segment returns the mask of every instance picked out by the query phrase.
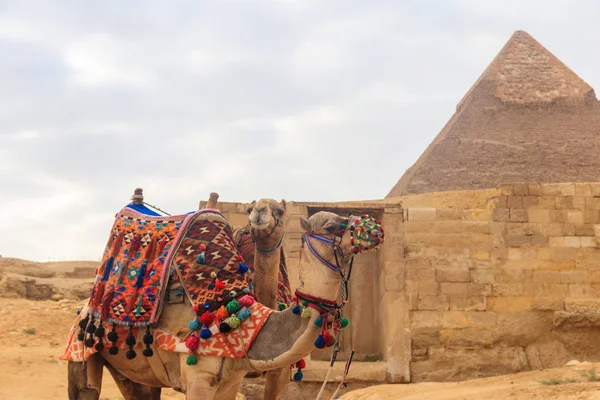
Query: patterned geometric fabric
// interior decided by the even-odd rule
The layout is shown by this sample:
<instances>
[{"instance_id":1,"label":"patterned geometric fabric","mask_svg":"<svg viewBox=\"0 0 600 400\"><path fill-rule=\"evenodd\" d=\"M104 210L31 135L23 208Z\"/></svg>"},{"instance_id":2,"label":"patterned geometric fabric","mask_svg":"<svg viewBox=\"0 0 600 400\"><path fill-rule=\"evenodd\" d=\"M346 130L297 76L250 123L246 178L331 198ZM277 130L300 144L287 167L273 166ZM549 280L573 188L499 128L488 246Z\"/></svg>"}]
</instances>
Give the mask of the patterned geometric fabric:
<instances>
[{"instance_id":1,"label":"patterned geometric fabric","mask_svg":"<svg viewBox=\"0 0 600 400\"><path fill-rule=\"evenodd\" d=\"M233 235L236 246L245 263L250 269L249 279L252 284L254 281L254 266L255 244L252 238L249 227L238 228ZM282 245L280 249L281 254L280 261L278 281L278 289L277 298L278 302L289 306L292 302L292 293L288 274L284 249Z\"/></svg>"},{"instance_id":2,"label":"patterned geometric fabric","mask_svg":"<svg viewBox=\"0 0 600 400\"><path fill-rule=\"evenodd\" d=\"M176 240L180 228L188 215L168 216L146 216L126 207L117 214L92 291L90 306L94 317L113 323L124 325L144 326L156 322L158 309L163 298L166 280L164 261Z\"/></svg>"},{"instance_id":3,"label":"patterned geometric fabric","mask_svg":"<svg viewBox=\"0 0 600 400\"><path fill-rule=\"evenodd\" d=\"M197 353L201 356L210 356L230 358L243 358L253 341L266 321L272 310L256 302L249 308L252 313L251 317L242 324L240 328L224 334L213 328L214 333L211 339L201 341ZM68 337L65 351L60 358L62 360L78 362L85 361L98 350L93 347L85 347L82 341L77 340L77 320ZM161 328L153 329L154 345L161 350L188 354L189 350L186 346L185 340ZM119 339L116 344L119 349L124 350L128 348L125 342L129 329L118 325L116 329ZM136 340L135 349L140 352L144 346L142 339L145 329L133 328L132 332ZM104 342L109 339L105 335Z\"/></svg>"}]
</instances>

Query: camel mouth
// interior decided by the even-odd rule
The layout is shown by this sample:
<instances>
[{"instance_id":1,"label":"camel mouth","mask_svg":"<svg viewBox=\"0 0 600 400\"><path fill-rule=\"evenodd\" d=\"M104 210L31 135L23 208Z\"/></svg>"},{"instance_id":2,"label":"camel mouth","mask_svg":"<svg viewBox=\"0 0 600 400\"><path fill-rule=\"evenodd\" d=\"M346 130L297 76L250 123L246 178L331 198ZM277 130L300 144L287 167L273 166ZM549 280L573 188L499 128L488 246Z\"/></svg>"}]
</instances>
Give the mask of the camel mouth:
<instances>
[{"instance_id":1,"label":"camel mouth","mask_svg":"<svg viewBox=\"0 0 600 400\"><path fill-rule=\"evenodd\" d=\"M252 228L260 230L268 228L270 223L267 221L262 223L255 221L250 221L250 224Z\"/></svg>"}]
</instances>

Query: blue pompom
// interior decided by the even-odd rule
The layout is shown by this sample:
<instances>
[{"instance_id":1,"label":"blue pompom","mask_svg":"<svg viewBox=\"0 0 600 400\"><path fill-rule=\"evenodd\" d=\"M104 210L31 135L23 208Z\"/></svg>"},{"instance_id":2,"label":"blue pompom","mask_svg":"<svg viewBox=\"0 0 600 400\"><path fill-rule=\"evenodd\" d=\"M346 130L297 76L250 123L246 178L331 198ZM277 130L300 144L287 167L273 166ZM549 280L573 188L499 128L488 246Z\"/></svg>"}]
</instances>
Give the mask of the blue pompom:
<instances>
[{"instance_id":1,"label":"blue pompom","mask_svg":"<svg viewBox=\"0 0 600 400\"><path fill-rule=\"evenodd\" d=\"M303 374L301 370L299 369L294 375L293 377L294 381L299 382L303 379Z\"/></svg>"},{"instance_id":2,"label":"blue pompom","mask_svg":"<svg viewBox=\"0 0 600 400\"><path fill-rule=\"evenodd\" d=\"M315 346L316 347L320 349L324 348L326 344L325 343L325 339L324 341L323 335L319 335L314 344Z\"/></svg>"},{"instance_id":3,"label":"blue pompom","mask_svg":"<svg viewBox=\"0 0 600 400\"><path fill-rule=\"evenodd\" d=\"M201 329L201 324L199 320L197 319L193 319L188 323L188 327L190 331L197 331Z\"/></svg>"},{"instance_id":4,"label":"blue pompom","mask_svg":"<svg viewBox=\"0 0 600 400\"><path fill-rule=\"evenodd\" d=\"M292 310L293 313L296 314L300 314L300 309L299 305L295 305Z\"/></svg>"},{"instance_id":5,"label":"blue pompom","mask_svg":"<svg viewBox=\"0 0 600 400\"><path fill-rule=\"evenodd\" d=\"M202 330L200 334L200 338L205 339L209 339L212 335L211 331L207 328L206 328Z\"/></svg>"},{"instance_id":6,"label":"blue pompom","mask_svg":"<svg viewBox=\"0 0 600 400\"><path fill-rule=\"evenodd\" d=\"M240 273L244 274L248 271L248 267L245 264L241 263L240 264L238 269Z\"/></svg>"},{"instance_id":7,"label":"blue pompom","mask_svg":"<svg viewBox=\"0 0 600 400\"><path fill-rule=\"evenodd\" d=\"M314 324L318 327L322 327L323 320L322 317L318 317L315 321Z\"/></svg>"},{"instance_id":8,"label":"blue pompom","mask_svg":"<svg viewBox=\"0 0 600 400\"><path fill-rule=\"evenodd\" d=\"M245 320L251 315L251 311L247 308L245 307L237 313L237 316L240 321L244 321Z\"/></svg>"},{"instance_id":9,"label":"blue pompom","mask_svg":"<svg viewBox=\"0 0 600 400\"><path fill-rule=\"evenodd\" d=\"M205 262L205 253L203 252L197 256L196 262L199 264L204 264Z\"/></svg>"}]
</instances>

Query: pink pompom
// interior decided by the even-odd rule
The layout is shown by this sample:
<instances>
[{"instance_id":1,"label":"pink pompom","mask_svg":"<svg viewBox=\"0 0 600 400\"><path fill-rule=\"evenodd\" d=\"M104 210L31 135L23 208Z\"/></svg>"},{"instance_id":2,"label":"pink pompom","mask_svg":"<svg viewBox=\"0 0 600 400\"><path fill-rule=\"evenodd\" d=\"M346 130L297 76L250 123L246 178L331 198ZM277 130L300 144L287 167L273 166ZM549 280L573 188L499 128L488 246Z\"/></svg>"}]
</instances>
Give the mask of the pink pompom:
<instances>
[{"instance_id":1,"label":"pink pompom","mask_svg":"<svg viewBox=\"0 0 600 400\"><path fill-rule=\"evenodd\" d=\"M186 338L186 347L191 350L195 350L198 349L199 345L199 340L197 336L191 335Z\"/></svg>"},{"instance_id":2,"label":"pink pompom","mask_svg":"<svg viewBox=\"0 0 600 400\"><path fill-rule=\"evenodd\" d=\"M248 295L245 295L238 300L238 303L243 307L248 307L254 304L254 298Z\"/></svg>"}]
</instances>

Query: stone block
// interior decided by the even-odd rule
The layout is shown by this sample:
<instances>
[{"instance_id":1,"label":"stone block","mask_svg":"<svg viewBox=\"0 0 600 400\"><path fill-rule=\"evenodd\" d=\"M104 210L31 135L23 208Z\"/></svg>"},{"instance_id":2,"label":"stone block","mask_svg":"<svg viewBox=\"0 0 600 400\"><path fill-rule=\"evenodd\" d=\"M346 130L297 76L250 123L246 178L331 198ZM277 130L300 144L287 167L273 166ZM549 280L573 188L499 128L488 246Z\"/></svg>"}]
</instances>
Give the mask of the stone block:
<instances>
[{"instance_id":1,"label":"stone block","mask_svg":"<svg viewBox=\"0 0 600 400\"><path fill-rule=\"evenodd\" d=\"M504 196L498 196L490 197L488 201L491 208L507 208L507 196L503 195Z\"/></svg>"},{"instance_id":2,"label":"stone block","mask_svg":"<svg viewBox=\"0 0 600 400\"><path fill-rule=\"evenodd\" d=\"M494 338L491 330L481 327L467 327L462 329L455 329L445 328L440 330L440 342L447 348L451 348L455 347L462 348L471 348L476 349L493 344Z\"/></svg>"},{"instance_id":3,"label":"stone block","mask_svg":"<svg viewBox=\"0 0 600 400\"><path fill-rule=\"evenodd\" d=\"M538 196L542 195L542 191L541 186L542 185L538 184L529 183L528 186L528 195L534 196Z\"/></svg>"},{"instance_id":4,"label":"stone block","mask_svg":"<svg viewBox=\"0 0 600 400\"><path fill-rule=\"evenodd\" d=\"M498 313L496 327L494 331L495 335L495 342L501 344L513 346L524 346L549 337L551 334L553 326L553 312L549 311L521 311L523 312Z\"/></svg>"},{"instance_id":5,"label":"stone block","mask_svg":"<svg viewBox=\"0 0 600 400\"><path fill-rule=\"evenodd\" d=\"M476 270L472 270L470 271L471 275L471 280L473 283L490 284L495 282L495 280L494 271L489 269L478 269Z\"/></svg>"},{"instance_id":6,"label":"stone block","mask_svg":"<svg viewBox=\"0 0 600 400\"><path fill-rule=\"evenodd\" d=\"M568 298L564 300L565 311L570 313L585 314L600 314L600 299L574 299Z\"/></svg>"},{"instance_id":7,"label":"stone block","mask_svg":"<svg viewBox=\"0 0 600 400\"><path fill-rule=\"evenodd\" d=\"M469 210L464 210L463 215L463 220L485 221L491 221L492 219L492 214L493 214L491 209L473 209Z\"/></svg>"},{"instance_id":8,"label":"stone block","mask_svg":"<svg viewBox=\"0 0 600 400\"><path fill-rule=\"evenodd\" d=\"M492 296L523 296L523 284L519 282L514 282L512 283L497 283L492 285Z\"/></svg>"},{"instance_id":9,"label":"stone block","mask_svg":"<svg viewBox=\"0 0 600 400\"><path fill-rule=\"evenodd\" d=\"M549 244L549 240L547 236L539 234L535 234L537 235L531 235L530 244L536 246L546 246Z\"/></svg>"},{"instance_id":10,"label":"stone block","mask_svg":"<svg viewBox=\"0 0 600 400\"><path fill-rule=\"evenodd\" d=\"M470 273L468 268L436 268L436 282L470 282Z\"/></svg>"},{"instance_id":11,"label":"stone block","mask_svg":"<svg viewBox=\"0 0 600 400\"><path fill-rule=\"evenodd\" d=\"M463 210L461 209L452 209L448 208L446 209L437 209L436 212L436 220L440 221L455 220L461 220L463 215Z\"/></svg>"},{"instance_id":12,"label":"stone block","mask_svg":"<svg viewBox=\"0 0 600 400\"><path fill-rule=\"evenodd\" d=\"M535 298L532 304L532 309L542 311L559 311L564 310L564 299L560 298L548 297L539 297Z\"/></svg>"},{"instance_id":13,"label":"stone block","mask_svg":"<svg viewBox=\"0 0 600 400\"><path fill-rule=\"evenodd\" d=\"M530 209L526 211L528 212L528 218L529 222L542 223L550 223L551 221L551 217L550 210L538 209Z\"/></svg>"},{"instance_id":14,"label":"stone block","mask_svg":"<svg viewBox=\"0 0 600 400\"><path fill-rule=\"evenodd\" d=\"M574 208L573 205L573 200L572 202L573 197L558 196L557 198L556 196L556 209L561 210L570 210Z\"/></svg>"},{"instance_id":15,"label":"stone block","mask_svg":"<svg viewBox=\"0 0 600 400\"><path fill-rule=\"evenodd\" d=\"M580 196L576 196L571 199L572 207L572 208L576 210L584 210L586 207L586 203L585 199L587 198Z\"/></svg>"},{"instance_id":16,"label":"stone block","mask_svg":"<svg viewBox=\"0 0 600 400\"><path fill-rule=\"evenodd\" d=\"M418 310L419 297L418 293L407 293L406 296L408 309L412 311L414 310Z\"/></svg>"},{"instance_id":17,"label":"stone block","mask_svg":"<svg viewBox=\"0 0 600 400\"><path fill-rule=\"evenodd\" d=\"M534 271L534 273L533 278L534 282L543 283L561 283L561 271Z\"/></svg>"},{"instance_id":18,"label":"stone block","mask_svg":"<svg viewBox=\"0 0 600 400\"><path fill-rule=\"evenodd\" d=\"M510 209L510 221L513 222L528 222L528 210L522 208L520 209L514 208L516 209Z\"/></svg>"},{"instance_id":19,"label":"stone block","mask_svg":"<svg viewBox=\"0 0 600 400\"><path fill-rule=\"evenodd\" d=\"M492 291L492 287L491 284L473 283L469 283L468 286L468 296L486 296L491 295ZM600 281L600 273L599 275L599 283Z\"/></svg>"},{"instance_id":20,"label":"stone block","mask_svg":"<svg viewBox=\"0 0 600 400\"><path fill-rule=\"evenodd\" d=\"M596 210L584 210L584 223L595 224L596 224L600 222L600 211Z\"/></svg>"},{"instance_id":21,"label":"stone block","mask_svg":"<svg viewBox=\"0 0 600 400\"><path fill-rule=\"evenodd\" d=\"M576 270L574 271L560 271L561 277L561 283L584 283L588 281L588 275L587 271L583 270Z\"/></svg>"},{"instance_id":22,"label":"stone block","mask_svg":"<svg viewBox=\"0 0 600 400\"><path fill-rule=\"evenodd\" d=\"M575 185L572 183L550 183L546 184L542 184L541 187L543 195L552 196L575 196Z\"/></svg>"},{"instance_id":23,"label":"stone block","mask_svg":"<svg viewBox=\"0 0 600 400\"><path fill-rule=\"evenodd\" d=\"M469 325L467 315L467 313L463 311L447 311L442 314L440 326L442 328L456 328L465 327Z\"/></svg>"},{"instance_id":24,"label":"stone block","mask_svg":"<svg viewBox=\"0 0 600 400\"><path fill-rule=\"evenodd\" d=\"M418 293L419 287L419 282L417 281L408 279L408 280L405 281L404 291L407 293Z\"/></svg>"},{"instance_id":25,"label":"stone block","mask_svg":"<svg viewBox=\"0 0 600 400\"><path fill-rule=\"evenodd\" d=\"M580 239L580 244L582 248L589 248L598 247L598 239L592 236L581 236Z\"/></svg>"},{"instance_id":26,"label":"stone block","mask_svg":"<svg viewBox=\"0 0 600 400\"><path fill-rule=\"evenodd\" d=\"M407 221L434 221L436 218L436 208L407 208L407 212L408 216Z\"/></svg>"},{"instance_id":27,"label":"stone block","mask_svg":"<svg viewBox=\"0 0 600 400\"><path fill-rule=\"evenodd\" d=\"M470 325L480 327L495 328L497 315L495 312L479 311L471 311L467 313L468 320Z\"/></svg>"},{"instance_id":28,"label":"stone block","mask_svg":"<svg viewBox=\"0 0 600 400\"><path fill-rule=\"evenodd\" d=\"M600 283L600 271L589 271L588 274L588 281L591 283Z\"/></svg>"},{"instance_id":29,"label":"stone block","mask_svg":"<svg viewBox=\"0 0 600 400\"><path fill-rule=\"evenodd\" d=\"M468 287L467 283L448 283L444 282L440 284L440 291L443 295L456 296L466 296L468 293Z\"/></svg>"},{"instance_id":30,"label":"stone block","mask_svg":"<svg viewBox=\"0 0 600 400\"><path fill-rule=\"evenodd\" d=\"M450 310L465 311L486 311L486 298L483 296L449 296L449 302Z\"/></svg>"},{"instance_id":31,"label":"stone block","mask_svg":"<svg viewBox=\"0 0 600 400\"><path fill-rule=\"evenodd\" d=\"M559 262L566 262L575 261L576 257L578 251L582 251L575 248L551 248L552 254L552 260ZM558 267L554 269L559 269Z\"/></svg>"},{"instance_id":32,"label":"stone block","mask_svg":"<svg viewBox=\"0 0 600 400\"><path fill-rule=\"evenodd\" d=\"M586 197L585 200L585 209L592 210L600 210L600 197Z\"/></svg>"},{"instance_id":33,"label":"stone block","mask_svg":"<svg viewBox=\"0 0 600 400\"><path fill-rule=\"evenodd\" d=\"M519 247L530 244L531 242L531 236L527 235L506 235L505 240L505 245L508 247Z\"/></svg>"},{"instance_id":34,"label":"stone block","mask_svg":"<svg viewBox=\"0 0 600 400\"><path fill-rule=\"evenodd\" d=\"M419 295L424 296L437 296L439 293L439 283L435 282L420 282L418 286L418 291Z\"/></svg>"},{"instance_id":35,"label":"stone block","mask_svg":"<svg viewBox=\"0 0 600 400\"><path fill-rule=\"evenodd\" d=\"M513 184L501 184L497 186L499 190L501 195L508 196L514 195L514 188Z\"/></svg>"},{"instance_id":36,"label":"stone block","mask_svg":"<svg viewBox=\"0 0 600 400\"><path fill-rule=\"evenodd\" d=\"M478 250L476 251L475 251L471 254L471 258L475 260L486 261L490 259L490 251Z\"/></svg>"},{"instance_id":37,"label":"stone block","mask_svg":"<svg viewBox=\"0 0 600 400\"><path fill-rule=\"evenodd\" d=\"M575 225L575 235L578 236L595 236L596 232L595 231L595 225L593 224L578 224L580 225Z\"/></svg>"},{"instance_id":38,"label":"stone block","mask_svg":"<svg viewBox=\"0 0 600 400\"><path fill-rule=\"evenodd\" d=\"M427 348L436 346L440 345L439 330L436 326L435 328L417 328L411 329L411 343L413 348Z\"/></svg>"},{"instance_id":39,"label":"stone block","mask_svg":"<svg viewBox=\"0 0 600 400\"><path fill-rule=\"evenodd\" d=\"M539 206L539 198L535 196L526 196L524 197L523 198L523 208L527 209Z\"/></svg>"},{"instance_id":40,"label":"stone block","mask_svg":"<svg viewBox=\"0 0 600 400\"><path fill-rule=\"evenodd\" d=\"M434 282L436 279L435 274L435 269L431 268L420 268L418 269L407 269L406 274L406 281L410 280L418 282Z\"/></svg>"},{"instance_id":41,"label":"stone block","mask_svg":"<svg viewBox=\"0 0 600 400\"><path fill-rule=\"evenodd\" d=\"M546 236L560 236L564 235L563 230L563 224L559 223L541 223L540 226L540 231L539 233Z\"/></svg>"},{"instance_id":42,"label":"stone block","mask_svg":"<svg viewBox=\"0 0 600 400\"><path fill-rule=\"evenodd\" d=\"M445 311L449 310L449 298L445 295L439 295L437 296L419 296L418 301L418 310L424 310Z\"/></svg>"},{"instance_id":43,"label":"stone block","mask_svg":"<svg viewBox=\"0 0 600 400\"><path fill-rule=\"evenodd\" d=\"M490 223L486 221L463 221L461 226L463 232L467 233L471 233L490 234Z\"/></svg>"},{"instance_id":44,"label":"stone block","mask_svg":"<svg viewBox=\"0 0 600 400\"><path fill-rule=\"evenodd\" d=\"M528 194L528 184L526 183L514 183L513 186L513 191L514 195L517 195L524 196Z\"/></svg>"},{"instance_id":45,"label":"stone block","mask_svg":"<svg viewBox=\"0 0 600 400\"><path fill-rule=\"evenodd\" d=\"M535 259L537 252L535 248L531 247L527 248L525 247L520 248L508 248L508 260L520 260Z\"/></svg>"},{"instance_id":46,"label":"stone block","mask_svg":"<svg viewBox=\"0 0 600 400\"><path fill-rule=\"evenodd\" d=\"M496 222L506 222L510 221L510 210L508 209L494 209L493 212L492 216L492 220Z\"/></svg>"},{"instance_id":47,"label":"stone block","mask_svg":"<svg viewBox=\"0 0 600 400\"><path fill-rule=\"evenodd\" d=\"M523 203L523 197L525 196L508 196L507 199L507 207L510 208L516 208L520 209L524 208Z\"/></svg>"},{"instance_id":48,"label":"stone block","mask_svg":"<svg viewBox=\"0 0 600 400\"><path fill-rule=\"evenodd\" d=\"M567 210L566 212L567 222L573 224L583 224L584 222L584 216L583 211L577 210Z\"/></svg>"},{"instance_id":49,"label":"stone block","mask_svg":"<svg viewBox=\"0 0 600 400\"><path fill-rule=\"evenodd\" d=\"M592 188L590 183L575 183L575 196L592 196Z\"/></svg>"},{"instance_id":50,"label":"stone block","mask_svg":"<svg viewBox=\"0 0 600 400\"><path fill-rule=\"evenodd\" d=\"M569 298L597 298L599 293L597 285L586 284L582 284L578 283L579 284L569 284Z\"/></svg>"},{"instance_id":51,"label":"stone block","mask_svg":"<svg viewBox=\"0 0 600 400\"><path fill-rule=\"evenodd\" d=\"M418 328L434 328L439 326L440 319L438 311L414 311L410 313L411 329Z\"/></svg>"},{"instance_id":52,"label":"stone block","mask_svg":"<svg viewBox=\"0 0 600 400\"><path fill-rule=\"evenodd\" d=\"M487 308L489 311L504 312L509 312L531 310L533 301L533 297L487 297Z\"/></svg>"},{"instance_id":53,"label":"stone block","mask_svg":"<svg viewBox=\"0 0 600 400\"><path fill-rule=\"evenodd\" d=\"M549 297L568 297L570 292L569 289L569 285L561 283L560 284L554 283L543 284L544 296Z\"/></svg>"}]
</instances>

